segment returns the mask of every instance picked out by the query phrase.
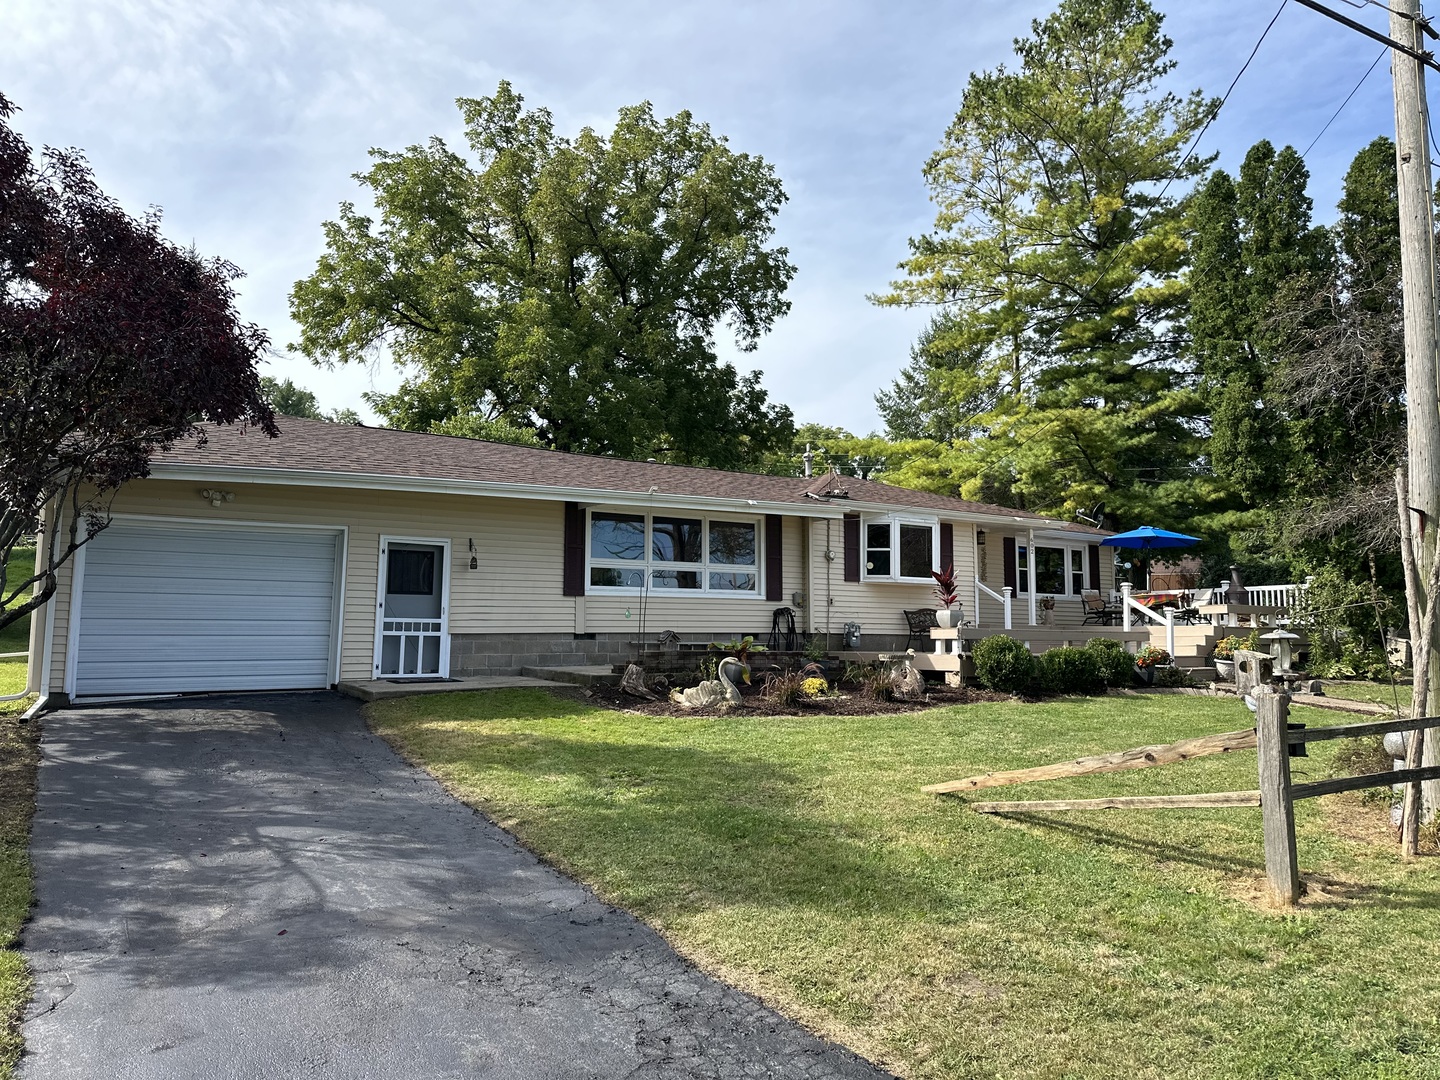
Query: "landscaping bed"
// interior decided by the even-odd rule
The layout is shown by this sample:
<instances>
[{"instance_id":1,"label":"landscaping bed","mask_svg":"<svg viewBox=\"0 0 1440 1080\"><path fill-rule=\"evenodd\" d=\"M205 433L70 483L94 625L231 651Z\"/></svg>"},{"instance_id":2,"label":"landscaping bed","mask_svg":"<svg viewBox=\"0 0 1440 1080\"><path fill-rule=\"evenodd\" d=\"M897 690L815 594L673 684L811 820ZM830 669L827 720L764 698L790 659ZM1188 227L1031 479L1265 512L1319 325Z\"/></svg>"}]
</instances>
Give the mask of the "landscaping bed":
<instances>
[{"instance_id":1,"label":"landscaping bed","mask_svg":"<svg viewBox=\"0 0 1440 1080\"><path fill-rule=\"evenodd\" d=\"M1343 794L1296 805L1300 863L1309 891L1298 910L1280 915L1259 904L1264 879L1260 814L1254 809L1097 812L980 816L959 799L925 796L920 786L995 769L1018 768L1233 729L1251 722L1237 700L1175 694L993 701L882 715L638 715L534 690L400 698L367 706L372 728L547 860L649 922L694 962L902 1075L919 1078L1412 1078L1440 1076L1440 982L1433 977L1433 942L1440 934L1440 859L1400 860L1382 808ZM1254 752L1217 755L1174 766L986 791L987 800L1193 793L1254 788ZM1341 744L1321 742L1291 762L1298 780L1331 776ZM1297 706L1293 718L1320 727L1336 718Z\"/></svg>"},{"instance_id":2,"label":"landscaping bed","mask_svg":"<svg viewBox=\"0 0 1440 1080\"><path fill-rule=\"evenodd\" d=\"M687 708L662 695L658 701L649 701L629 694L616 687L599 687L590 691L591 700L597 705L661 716L711 716L742 714L753 716L858 715L883 715L912 712L948 705L957 705L1010 700L1011 695L972 687L952 688L941 683L927 684L925 698L915 701L904 701L878 697L860 687L842 685L835 694L801 699L793 703L787 703L765 694L763 683L740 687L742 702L739 706L701 709ZM677 685L694 684L693 678Z\"/></svg>"}]
</instances>

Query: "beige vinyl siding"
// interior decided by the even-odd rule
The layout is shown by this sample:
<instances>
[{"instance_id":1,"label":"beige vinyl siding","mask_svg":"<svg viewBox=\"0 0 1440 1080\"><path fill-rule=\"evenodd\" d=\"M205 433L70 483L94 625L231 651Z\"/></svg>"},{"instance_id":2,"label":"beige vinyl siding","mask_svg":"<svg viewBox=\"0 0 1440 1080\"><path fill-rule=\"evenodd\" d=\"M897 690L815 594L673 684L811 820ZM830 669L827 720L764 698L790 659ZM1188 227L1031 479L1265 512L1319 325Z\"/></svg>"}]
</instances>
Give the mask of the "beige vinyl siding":
<instances>
[{"instance_id":1,"label":"beige vinyl siding","mask_svg":"<svg viewBox=\"0 0 1440 1080\"><path fill-rule=\"evenodd\" d=\"M450 629L452 633L521 632L571 632L574 628L574 605L561 589L563 503L488 498L259 485L147 480L127 485L114 500L113 514L181 518L202 523L243 525L257 523L347 527L340 678L368 678L372 674L380 537L384 535L449 540L452 554ZM65 670L70 591L67 577L57 598L52 686L59 690ZM205 485L234 491L235 499L216 508L198 496ZM469 570L469 540L475 539L479 569Z\"/></svg>"},{"instance_id":2,"label":"beige vinyl siding","mask_svg":"<svg viewBox=\"0 0 1440 1080\"><path fill-rule=\"evenodd\" d=\"M763 581L759 597L685 596L651 594L644 598L644 639L652 640L665 630L673 630L685 640L697 636L721 638L750 634L761 635L769 632L773 611L780 606L794 607L793 593L804 590L802 567L803 557L804 518L784 517L782 525L782 570L783 598L777 601L766 601ZM589 632L634 634L638 641L641 634L642 597L633 595L593 594L585 598L585 630ZM801 623L801 612L797 611L797 628ZM765 562L763 552L760 561L762 570Z\"/></svg>"},{"instance_id":3,"label":"beige vinyl siding","mask_svg":"<svg viewBox=\"0 0 1440 1080\"><path fill-rule=\"evenodd\" d=\"M449 629L452 634L514 633L639 632L639 597L586 597L578 612L576 598L563 596L563 502L488 497L346 490L311 487L146 480L127 485L114 500L113 513L189 520L209 524L256 524L329 526L347 528L340 670L342 680L372 677L380 536L449 540L452 554ZM651 597L646 605L645 636L650 637L670 628L687 637L767 632L775 603L763 599ZM63 688L71 592L66 568L55 602L51 688ZM787 518L784 525L784 602L802 586L801 520ZM198 494L206 486L234 492L235 500L213 507ZM470 570L469 540L474 539L478 568Z\"/></svg>"},{"instance_id":4,"label":"beige vinyl siding","mask_svg":"<svg viewBox=\"0 0 1440 1080\"><path fill-rule=\"evenodd\" d=\"M814 632L841 635L845 622L859 622L862 628L862 649L865 635L908 635L909 630L902 611L937 606L933 585L874 581L848 582L844 580L844 553L843 522L829 521L829 538L827 543L826 522L817 520L812 527L811 550L816 583L817 604L813 608ZM968 618L973 602L974 550L974 525L953 521L953 556L959 596ZM833 560L825 559L826 545L835 555ZM833 598L833 603L826 603L826 596Z\"/></svg>"}]
</instances>

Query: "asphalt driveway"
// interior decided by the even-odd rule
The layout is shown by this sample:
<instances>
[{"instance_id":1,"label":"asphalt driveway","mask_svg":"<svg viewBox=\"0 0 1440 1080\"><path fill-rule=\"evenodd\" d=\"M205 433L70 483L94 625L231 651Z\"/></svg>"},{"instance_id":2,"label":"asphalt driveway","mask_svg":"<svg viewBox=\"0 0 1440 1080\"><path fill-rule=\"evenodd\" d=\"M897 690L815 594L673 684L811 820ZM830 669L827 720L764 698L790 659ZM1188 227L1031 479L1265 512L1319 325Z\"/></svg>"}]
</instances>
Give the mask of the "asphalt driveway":
<instances>
[{"instance_id":1,"label":"asphalt driveway","mask_svg":"<svg viewBox=\"0 0 1440 1080\"><path fill-rule=\"evenodd\" d=\"M887 1075L685 964L657 935L537 860L366 731L354 702L327 693L226 697L70 710L47 717L33 845L40 903L24 942L38 985L28 1021L22 1080L102 1078L340 1078L877 1077Z\"/></svg>"}]
</instances>

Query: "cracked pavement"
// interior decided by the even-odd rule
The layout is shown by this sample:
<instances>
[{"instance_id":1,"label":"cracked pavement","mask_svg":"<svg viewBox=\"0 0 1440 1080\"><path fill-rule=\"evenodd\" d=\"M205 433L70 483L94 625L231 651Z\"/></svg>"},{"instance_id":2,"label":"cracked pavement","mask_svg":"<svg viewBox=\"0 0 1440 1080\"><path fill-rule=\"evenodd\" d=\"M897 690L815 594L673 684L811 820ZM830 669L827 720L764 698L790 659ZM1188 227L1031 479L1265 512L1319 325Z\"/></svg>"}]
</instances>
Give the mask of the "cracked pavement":
<instances>
[{"instance_id":1,"label":"cracked pavement","mask_svg":"<svg viewBox=\"0 0 1440 1080\"><path fill-rule=\"evenodd\" d=\"M47 716L33 846L39 902L23 944L36 978L21 1080L104 1078L416 1078L884 1077L889 1075L690 966L650 929L536 859L500 829L452 798L365 728L356 703L330 693L233 696L72 709Z\"/></svg>"}]
</instances>

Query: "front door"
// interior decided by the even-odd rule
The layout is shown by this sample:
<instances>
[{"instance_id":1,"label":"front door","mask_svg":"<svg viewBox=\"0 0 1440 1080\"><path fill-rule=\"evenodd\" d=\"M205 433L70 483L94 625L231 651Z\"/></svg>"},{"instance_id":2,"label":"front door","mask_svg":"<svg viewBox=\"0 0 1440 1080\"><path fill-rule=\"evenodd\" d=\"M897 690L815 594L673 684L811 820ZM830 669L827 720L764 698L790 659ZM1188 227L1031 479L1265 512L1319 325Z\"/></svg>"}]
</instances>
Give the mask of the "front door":
<instances>
[{"instance_id":1,"label":"front door","mask_svg":"<svg viewBox=\"0 0 1440 1080\"><path fill-rule=\"evenodd\" d=\"M381 543L377 642L374 671L376 678L432 678L448 676L448 639L447 598L449 544L441 542L414 541L385 538Z\"/></svg>"}]
</instances>

